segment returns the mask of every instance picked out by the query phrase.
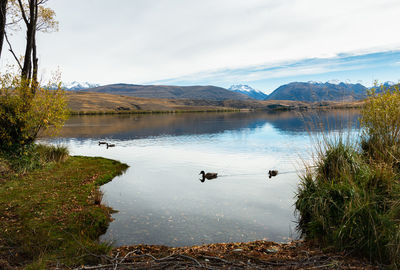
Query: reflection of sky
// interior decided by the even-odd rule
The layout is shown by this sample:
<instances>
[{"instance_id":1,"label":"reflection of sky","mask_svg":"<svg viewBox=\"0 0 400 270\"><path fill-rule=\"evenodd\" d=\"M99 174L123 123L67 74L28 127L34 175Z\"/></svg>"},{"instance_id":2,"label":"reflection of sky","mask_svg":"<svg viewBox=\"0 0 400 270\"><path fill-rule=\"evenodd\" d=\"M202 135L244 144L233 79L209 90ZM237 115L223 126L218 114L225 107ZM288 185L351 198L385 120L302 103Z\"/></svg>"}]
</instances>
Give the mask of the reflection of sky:
<instances>
[{"instance_id":1,"label":"reflection of sky","mask_svg":"<svg viewBox=\"0 0 400 270\"><path fill-rule=\"evenodd\" d=\"M99 146L96 139L66 138L55 140L68 145L72 154L78 155L101 156L122 161L130 166L127 172L101 188L105 193L105 201L119 212L113 215L115 219L102 239L115 241L117 245L138 243L175 245L180 246L216 242L239 241L248 241L267 238L276 241L282 241L294 235L295 221L293 203L298 181L296 170L299 166L301 159L307 159L311 151L309 134L304 130L295 133L278 130L272 123L265 122L223 131L217 133L156 136L137 139L111 140L117 147L107 149L103 146ZM201 183L198 176L201 170L219 173L219 178ZM281 174L271 179L267 175L268 169L278 169ZM207 120L212 125L212 118Z\"/></svg>"}]
</instances>

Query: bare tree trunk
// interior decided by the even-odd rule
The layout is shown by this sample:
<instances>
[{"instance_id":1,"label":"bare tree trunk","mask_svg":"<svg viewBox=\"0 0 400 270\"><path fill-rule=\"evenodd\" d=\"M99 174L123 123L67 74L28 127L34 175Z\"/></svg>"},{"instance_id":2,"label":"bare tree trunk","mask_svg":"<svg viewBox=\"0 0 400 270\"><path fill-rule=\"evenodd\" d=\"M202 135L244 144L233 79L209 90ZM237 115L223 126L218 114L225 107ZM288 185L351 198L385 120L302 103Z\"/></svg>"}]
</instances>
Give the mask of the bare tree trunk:
<instances>
[{"instance_id":1,"label":"bare tree trunk","mask_svg":"<svg viewBox=\"0 0 400 270\"><path fill-rule=\"evenodd\" d=\"M1 57L5 33L6 19L6 15L7 1L9 0L0 0L0 59Z\"/></svg>"},{"instance_id":2,"label":"bare tree trunk","mask_svg":"<svg viewBox=\"0 0 400 270\"><path fill-rule=\"evenodd\" d=\"M38 75L37 77L38 71L38 61L37 54L36 39L34 35L34 37L32 51L33 64L32 75L32 84L31 86L32 94L35 94L37 89L38 83Z\"/></svg>"},{"instance_id":3,"label":"bare tree trunk","mask_svg":"<svg viewBox=\"0 0 400 270\"><path fill-rule=\"evenodd\" d=\"M27 33L26 40L27 38L23 68L21 73L22 79L29 80L32 78L32 54L35 32L36 28L35 19L35 10L37 7L37 0L29 0L29 21L26 17L24 18L27 28ZM24 13L23 9L22 4L20 4L21 8L21 12Z\"/></svg>"},{"instance_id":4,"label":"bare tree trunk","mask_svg":"<svg viewBox=\"0 0 400 270\"><path fill-rule=\"evenodd\" d=\"M37 47L36 44L36 31L37 22L38 18L39 8L37 1L37 0L36 1L34 14L33 21L32 19L34 26L33 30L34 32L33 36L32 53L32 60L33 64L32 77L32 93L34 94L36 91L38 83L37 79L38 69Z\"/></svg>"}]
</instances>

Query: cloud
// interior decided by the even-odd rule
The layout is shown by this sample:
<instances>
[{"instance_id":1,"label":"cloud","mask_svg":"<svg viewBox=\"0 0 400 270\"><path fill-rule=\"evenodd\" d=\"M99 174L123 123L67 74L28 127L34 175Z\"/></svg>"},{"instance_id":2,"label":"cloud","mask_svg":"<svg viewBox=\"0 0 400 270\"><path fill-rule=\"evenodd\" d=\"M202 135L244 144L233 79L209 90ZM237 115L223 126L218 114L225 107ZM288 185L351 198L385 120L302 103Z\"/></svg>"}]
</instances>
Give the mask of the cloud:
<instances>
[{"instance_id":1,"label":"cloud","mask_svg":"<svg viewBox=\"0 0 400 270\"><path fill-rule=\"evenodd\" d=\"M293 81L300 78L304 80L313 80L318 79L318 76L325 75L326 80L338 79L334 76L340 75L341 80L348 80L358 82L364 80L366 84L371 84L373 80L378 79L371 75L371 71L378 70L389 74L389 70L396 74L396 71L391 68L392 63L397 63L400 58L400 51L383 52L357 55L347 54L341 54L339 56L328 58L316 58L304 59L296 61L288 61L267 65L260 65L234 69L224 69L207 72L202 72L180 77L148 82L150 84L177 84L181 85L196 84L207 84L207 82L214 82L214 84L226 87L232 84L241 82L252 83L261 81L266 85L279 86L284 81ZM272 81L276 82L271 84ZM350 76L351 78L345 76Z\"/></svg>"},{"instance_id":2,"label":"cloud","mask_svg":"<svg viewBox=\"0 0 400 270\"><path fill-rule=\"evenodd\" d=\"M138 83L182 77L200 73L212 73L219 70L234 70L248 67L271 66L275 63L300 62L304 59L331 58L341 53L368 52L400 49L400 36L396 35L400 5L399 0L324 0L289 0L285 1L267 0L250 0L242 1L220 0L151 0L120 0L111 2L104 0L70 0L68 1L48 1L56 12L60 25L60 32L46 35L42 34L38 37L40 66L48 70L53 70L60 65L65 81L88 81L102 83L124 82L131 83ZM283 69L275 72L270 71L271 76L282 76ZM315 67L314 72L323 71L324 67ZM298 67L288 67L291 69L300 72ZM23 46L15 46L23 52ZM14 42L23 43L21 39ZM256 76L249 73L247 77Z\"/></svg>"}]
</instances>

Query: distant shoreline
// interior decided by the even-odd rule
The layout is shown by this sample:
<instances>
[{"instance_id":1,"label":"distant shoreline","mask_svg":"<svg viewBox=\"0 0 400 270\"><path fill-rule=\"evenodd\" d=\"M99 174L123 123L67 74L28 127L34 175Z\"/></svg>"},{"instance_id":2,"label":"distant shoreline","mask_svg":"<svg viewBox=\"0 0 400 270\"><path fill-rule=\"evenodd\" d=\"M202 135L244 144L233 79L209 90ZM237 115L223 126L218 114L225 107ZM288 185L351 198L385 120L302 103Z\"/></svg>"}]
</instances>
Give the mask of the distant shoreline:
<instances>
[{"instance_id":1,"label":"distant shoreline","mask_svg":"<svg viewBox=\"0 0 400 270\"><path fill-rule=\"evenodd\" d=\"M207 100L177 99L166 99L142 98L109 94L89 92L77 92L73 93L69 92L67 96L69 100L69 105L70 115L90 115L135 114L166 114L189 113L243 112L256 111L267 111L272 112L276 111L317 110L346 109L357 109L363 107L364 101L345 102L327 101L310 103L310 102L283 100L268 100L264 101L254 100L223 100L219 101Z\"/></svg>"}]
</instances>

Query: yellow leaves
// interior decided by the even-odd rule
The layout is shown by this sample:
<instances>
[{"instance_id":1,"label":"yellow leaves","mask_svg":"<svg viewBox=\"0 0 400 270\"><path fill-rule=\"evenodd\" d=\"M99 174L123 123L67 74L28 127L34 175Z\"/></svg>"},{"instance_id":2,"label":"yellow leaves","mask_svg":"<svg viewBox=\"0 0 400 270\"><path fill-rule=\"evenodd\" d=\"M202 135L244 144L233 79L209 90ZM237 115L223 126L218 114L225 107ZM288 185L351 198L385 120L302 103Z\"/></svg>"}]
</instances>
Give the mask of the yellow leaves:
<instances>
[{"instance_id":1,"label":"yellow leaves","mask_svg":"<svg viewBox=\"0 0 400 270\"><path fill-rule=\"evenodd\" d=\"M12 75L6 74L2 76L0 74L0 84L2 92L7 92L7 95L0 95L0 139L9 145L16 144L23 144L36 138L38 132L42 132L46 130L51 130L54 135L62 127L68 116L67 111L67 103L64 91L59 88L55 90L50 90L39 85L37 87L36 93L32 94L29 82L24 82L19 75ZM52 85L60 85L60 82L52 82Z\"/></svg>"},{"instance_id":2,"label":"yellow leaves","mask_svg":"<svg viewBox=\"0 0 400 270\"><path fill-rule=\"evenodd\" d=\"M40 31L48 33L51 32L58 31L58 27L59 25L58 21L55 20L55 14L54 10L51 9L40 5L39 10L39 16L37 26L37 30Z\"/></svg>"},{"instance_id":3,"label":"yellow leaves","mask_svg":"<svg viewBox=\"0 0 400 270\"><path fill-rule=\"evenodd\" d=\"M41 2L43 3L39 3L37 23L36 30L41 32L48 33L58 31L59 22L55 20L56 15L54 10L45 6L46 1ZM9 18L8 19L8 23L16 30L20 29L19 23L23 18L23 12L29 21L30 20L29 15L30 15L29 8L30 4L28 0L22 0L22 5L23 9L22 10L17 0L9 0L7 13Z\"/></svg>"}]
</instances>

